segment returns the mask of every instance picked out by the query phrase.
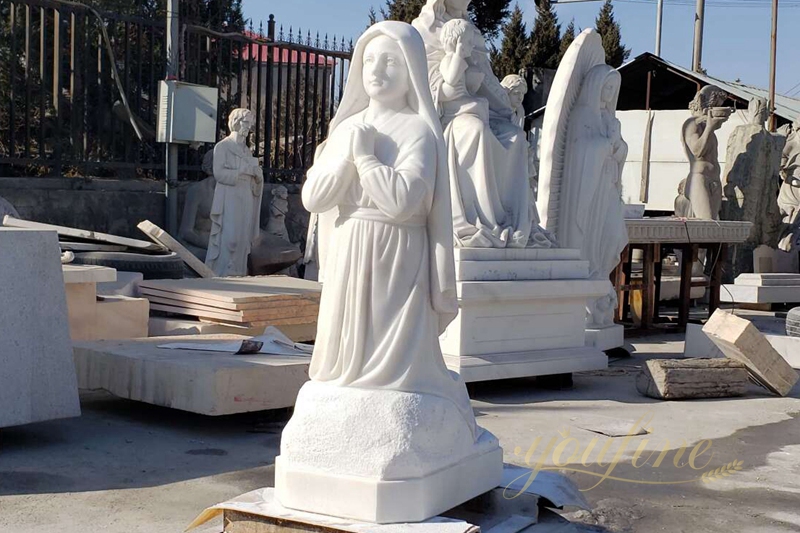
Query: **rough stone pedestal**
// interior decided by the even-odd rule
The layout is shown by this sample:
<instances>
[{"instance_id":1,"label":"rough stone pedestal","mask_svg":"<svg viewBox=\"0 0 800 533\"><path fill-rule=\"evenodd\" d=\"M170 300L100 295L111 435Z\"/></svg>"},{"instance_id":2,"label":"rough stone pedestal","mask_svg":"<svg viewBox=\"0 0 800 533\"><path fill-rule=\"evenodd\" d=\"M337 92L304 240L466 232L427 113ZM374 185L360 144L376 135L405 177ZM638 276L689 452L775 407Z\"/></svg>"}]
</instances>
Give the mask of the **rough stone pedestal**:
<instances>
[{"instance_id":1,"label":"rough stone pedestal","mask_svg":"<svg viewBox=\"0 0 800 533\"><path fill-rule=\"evenodd\" d=\"M455 250L459 314L439 339L447 366L460 373L465 382L568 373L607 368L607 358L599 348L587 346L585 329L587 301L608 294L611 285L608 280L588 280L588 261L581 261L579 250L563 249L473 249L461 248Z\"/></svg>"},{"instance_id":2,"label":"rough stone pedestal","mask_svg":"<svg viewBox=\"0 0 800 533\"><path fill-rule=\"evenodd\" d=\"M53 231L0 228L0 428L80 415L77 381L73 363L65 293L57 234Z\"/></svg>"},{"instance_id":3,"label":"rough stone pedestal","mask_svg":"<svg viewBox=\"0 0 800 533\"><path fill-rule=\"evenodd\" d=\"M276 458L275 475L276 496L281 505L292 509L377 523L414 522L425 520L454 507L499 485L503 476L502 450L493 434L478 428L477 442L472 433L471 424L454 403L442 397L427 394L342 387L311 381L301 388L292 417L282 434L280 455Z\"/></svg>"}]
</instances>

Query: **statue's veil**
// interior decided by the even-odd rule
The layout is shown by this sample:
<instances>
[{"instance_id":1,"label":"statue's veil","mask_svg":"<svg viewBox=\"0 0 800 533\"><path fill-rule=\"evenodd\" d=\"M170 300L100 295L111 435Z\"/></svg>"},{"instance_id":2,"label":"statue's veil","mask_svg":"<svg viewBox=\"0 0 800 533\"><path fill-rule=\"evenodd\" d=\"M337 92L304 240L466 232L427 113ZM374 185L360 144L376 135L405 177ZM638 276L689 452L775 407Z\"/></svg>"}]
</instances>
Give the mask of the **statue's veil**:
<instances>
[{"instance_id":1,"label":"statue's veil","mask_svg":"<svg viewBox=\"0 0 800 533\"><path fill-rule=\"evenodd\" d=\"M452 218L445 146L439 117L434 106L428 81L428 68L424 42L417 30L407 23L392 21L383 21L370 26L358 40L354 48L346 85L337 112L330 124L328 136L334 135L338 126L350 117L363 111L369 106L369 98L364 90L362 77L363 55L367 44L377 36L384 35L394 40L402 51L408 69L411 86L407 95L409 107L426 123L436 140L437 148L437 165L433 201L428 217L427 227L430 247L432 304L440 317L440 331L458 314L455 289L455 270L453 256L453 241ZM326 247L336 245L331 241L337 213L321 213L316 219L316 240L320 280L324 282ZM326 143L321 143L315 155L315 160L319 161L325 150Z\"/></svg>"},{"instance_id":2,"label":"statue's veil","mask_svg":"<svg viewBox=\"0 0 800 533\"><path fill-rule=\"evenodd\" d=\"M585 29L571 44L560 64L548 97L541 135L540 159L537 206L543 227L554 234L559 240L559 211L570 113L578 100L585 77L592 68L598 65L605 65L605 54L600 35L593 29Z\"/></svg>"}]
</instances>

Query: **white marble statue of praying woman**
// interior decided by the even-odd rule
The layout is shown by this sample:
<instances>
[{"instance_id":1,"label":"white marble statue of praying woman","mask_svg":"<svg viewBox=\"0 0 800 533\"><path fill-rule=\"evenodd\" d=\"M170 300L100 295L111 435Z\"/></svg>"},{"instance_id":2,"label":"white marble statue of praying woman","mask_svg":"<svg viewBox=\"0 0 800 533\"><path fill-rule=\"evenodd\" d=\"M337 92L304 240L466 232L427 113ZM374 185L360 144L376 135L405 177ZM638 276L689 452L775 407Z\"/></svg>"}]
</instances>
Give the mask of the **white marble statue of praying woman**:
<instances>
[{"instance_id":1,"label":"white marble statue of praying woman","mask_svg":"<svg viewBox=\"0 0 800 533\"><path fill-rule=\"evenodd\" d=\"M248 257L260 231L259 221L263 184L263 172L246 141L253 124L253 115L249 110L239 108L232 111L227 119L231 134L215 145L213 156L213 173L216 184L210 215L212 223L205 263L218 276L247 276Z\"/></svg>"},{"instance_id":2,"label":"white marble statue of praying woman","mask_svg":"<svg viewBox=\"0 0 800 533\"><path fill-rule=\"evenodd\" d=\"M609 65L601 64L593 67L587 72L577 102L570 115L566 158L562 191L564 198L559 215L563 222L557 239L571 248L580 248L582 257L589 261L591 279L606 279L619 261L620 254L628 242L621 196L621 173L627 154L627 145L621 136L621 125L615 114L621 79L619 73ZM606 326L613 324L613 309L616 296L611 293L589 306L587 326Z\"/></svg>"},{"instance_id":3,"label":"white marble statue of praying woman","mask_svg":"<svg viewBox=\"0 0 800 533\"><path fill-rule=\"evenodd\" d=\"M382 22L369 28L355 46L348 82L338 110L331 123L329 137L319 149L302 190L303 203L317 218L319 257L323 288L316 341L309 372L311 380L337 386L425 393L453 401L474 431L475 425L464 382L445 367L437 337L457 313L450 200L445 148L438 118L429 91L423 41L411 26L397 22Z\"/></svg>"}]
</instances>

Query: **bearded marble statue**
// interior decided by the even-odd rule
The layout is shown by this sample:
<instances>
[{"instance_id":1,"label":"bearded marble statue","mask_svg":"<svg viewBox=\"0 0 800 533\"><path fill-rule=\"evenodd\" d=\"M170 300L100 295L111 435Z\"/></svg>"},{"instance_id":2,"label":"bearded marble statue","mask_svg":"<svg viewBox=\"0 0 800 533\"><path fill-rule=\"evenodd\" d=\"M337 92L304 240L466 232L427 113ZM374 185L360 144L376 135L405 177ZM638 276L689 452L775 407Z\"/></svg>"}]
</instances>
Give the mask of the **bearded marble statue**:
<instances>
[{"instance_id":1,"label":"bearded marble statue","mask_svg":"<svg viewBox=\"0 0 800 533\"><path fill-rule=\"evenodd\" d=\"M627 229L624 221L621 185L621 175L627 154L627 145L621 136L621 125L615 114L621 79L618 72L606 64L600 35L588 28L578 36L568 50L558 69L548 101L543 123L538 205L545 229L554 233L561 247L580 249L582 258L589 261L590 278L606 280L619 261L620 254L628 243ZM613 324L613 309L616 296L609 283L609 294L588 306L587 327L603 327Z\"/></svg>"},{"instance_id":2,"label":"bearded marble statue","mask_svg":"<svg viewBox=\"0 0 800 533\"><path fill-rule=\"evenodd\" d=\"M692 116L683 123L681 134L681 140L690 165L690 170L686 180L684 195L688 202L687 214L689 218L697 218L718 221L722 202L722 185L720 177L720 167L718 157L718 141L715 133L730 117L733 109L721 107L728 96L719 87L708 85L699 90L689 106Z\"/></svg>"},{"instance_id":3,"label":"bearded marble statue","mask_svg":"<svg viewBox=\"0 0 800 533\"><path fill-rule=\"evenodd\" d=\"M214 147L213 158L213 172L216 184L210 215L212 223L205 263L219 276L247 276L248 259L253 243L257 241L260 231L259 219L263 186L263 173L258 161L247 144L247 137L253 125L253 115L248 109L233 109L228 118L228 125L231 133Z\"/></svg>"},{"instance_id":4,"label":"bearded marble statue","mask_svg":"<svg viewBox=\"0 0 800 533\"><path fill-rule=\"evenodd\" d=\"M310 381L300 389L292 418L283 432L280 455L276 461L276 495L284 507L381 523L422 521L496 486L502 474L502 452L494 437L476 425L463 379L445 367L438 337L457 313L447 152L429 88L423 41L415 29L406 23L385 21L371 26L356 43L344 94L324 144L319 148L302 190L303 203L316 217L322 291L317 336L309 371Z\"/></svg>"},{"instance_id":5,"label":"bearded marble statue","mask_svg":"<svg viewBox=\"0 0 800 533\"><path fill-rule=\"evenodd\" d=\"M530 239L532 227L538 228L538 215L531 209L528 164L528 141L506 91L492 72L485 40L470 19L467 10L471 0L428 0L413 24L425 40L430 87L441 120L448 152L455 244L462 247L526 247Z\"/></svg>"}]
</instances>

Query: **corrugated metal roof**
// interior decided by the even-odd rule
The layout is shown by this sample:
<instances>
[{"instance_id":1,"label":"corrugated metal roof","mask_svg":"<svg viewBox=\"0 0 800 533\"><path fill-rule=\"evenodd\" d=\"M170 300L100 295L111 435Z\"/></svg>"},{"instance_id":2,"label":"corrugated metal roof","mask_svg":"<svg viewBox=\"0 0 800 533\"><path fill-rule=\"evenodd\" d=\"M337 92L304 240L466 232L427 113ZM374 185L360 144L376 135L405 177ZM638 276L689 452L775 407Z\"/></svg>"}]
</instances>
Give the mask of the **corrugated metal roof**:
<instances>
[{"instance_id":1,"label":"corrugated metal roof","mask_svg":"<svg viewBox=\"0 0 800 533\"><path fill-rule=\"evenodd\" d=\"M648 52L617 68L622 74L627 66L645 55L651 56L651 59L659 61L684 74L706 84L713 84L730 93L743 99L748 100L755 96L768 99L769 94L767 90L735 82L729 82L707 75L695 72L691 70L665 60ZM800 115L800 100L779 94L776 94L776 106L775 113L788 121L792 121Z\"/></svg>"},{"instance_id":2,"label":"corrugated metal roof","mask_svg":"<svg viewBox=\"0 0 800 533\"><path fill-rule=\"evenodd\" d=\"M645 61L657 61L689 78L694 79L703 84L712 84L733 95L746 101L755 96L768 99L768 91L763 89L735 82L729 82L703 74L699 73L665 60L649 52L645 52L616 69L622 74L624 84L624 71L631 65ZM776 93L776 103L775 114L790 122L800 117L800 99L793 98ZM531 113L534 118L539 116L544 112L546 105Z\"/></svg>"}]
</instances>

